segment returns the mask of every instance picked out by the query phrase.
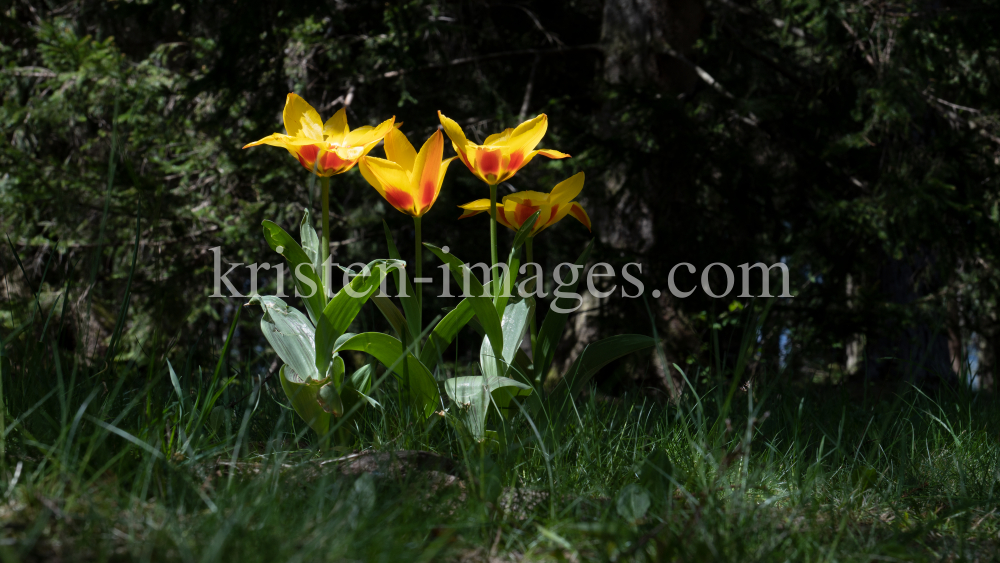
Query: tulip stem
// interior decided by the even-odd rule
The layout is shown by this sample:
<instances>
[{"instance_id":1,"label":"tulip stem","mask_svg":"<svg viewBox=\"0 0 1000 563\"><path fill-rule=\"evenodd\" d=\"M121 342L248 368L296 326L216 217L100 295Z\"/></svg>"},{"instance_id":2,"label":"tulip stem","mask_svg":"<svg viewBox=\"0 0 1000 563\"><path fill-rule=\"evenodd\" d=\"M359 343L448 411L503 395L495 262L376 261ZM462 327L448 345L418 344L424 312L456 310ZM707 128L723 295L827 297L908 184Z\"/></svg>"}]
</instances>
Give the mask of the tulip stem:
<instances>
[{"instance_id":1,"label":"tulip stem","mask_svg":"<svg viewBox=\"0 0 1000 563\"><path fill-rule=\"evenodd\" d=\"M537 306L536 302L536 308L530 319L530 343L532 362L537 361L535 354L537 335L537 326L536 322ZM526 263L533 263L533 237L529 236L525 242L526 256ZM529 293L534 293L534 286L535 282L533 278L529 287L527 287Z\"/></svg>"},{"instance_id":2,"label":"tulip stem","mask_svg":"<svg viewBox=\"0 0 1000 563\"><path fill-rule=\"evenodd\" d=\"M491 214L490 225L491 251L491 275L493 291L491 295L499 295L499 284L497 268L498 262L497 233L497 184L490 184L490 191Z\"/></svg>"},{"instance_id":3,"label":"tulip stem","mask_svg":"<svg viewBox=\"0 0 1000 563\"><path fill-rule=\"evenodd\" d=\"M330 251L329 201L329 184L330 182L328 177L321 177L322 232L320 244L321 256L322 279L324 295L324 303L331 297L332 293L331 280L332 266L328 264Z\"/></svg>"},{"instance_id":4,"label":"tulip stem","mask_svg":"<svg viewBox=\"0 0 1000 563\"><path fill-rule=\"evenodd\" d=\"M422 292L421 288L422 272L422 232L421 217L414 217L415 239L415 277L414 290L416 294L419 314L422 316ZM422 327L422 319L418 316L418 326ZM415 339L419 335L414 335Z\"/></svg>"}]
</instances>

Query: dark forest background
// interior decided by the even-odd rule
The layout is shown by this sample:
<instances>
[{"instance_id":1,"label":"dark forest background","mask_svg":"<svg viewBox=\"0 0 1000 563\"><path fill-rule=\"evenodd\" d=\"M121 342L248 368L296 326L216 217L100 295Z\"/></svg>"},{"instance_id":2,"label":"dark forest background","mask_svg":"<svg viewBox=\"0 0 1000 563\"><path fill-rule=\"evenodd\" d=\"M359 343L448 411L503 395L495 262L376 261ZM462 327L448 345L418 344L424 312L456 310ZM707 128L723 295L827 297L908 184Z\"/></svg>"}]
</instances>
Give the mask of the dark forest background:
<instances>
[{"instance_id":1,"label":"dark forest background","mask_svg":"<svg viewBox=\"0 0 1000 563\"><path fill-rule=\"evenodd\" d=\"M166 349L214 351L241 300L211 299L212 247L221 246L226 262L277 262L260 235L260 222L269 218L291 231L315 197L309 174L279 149L240 150L244 144L281 129L281 110L288 91L301 94L326 117L346 105L352 127L396 116L415 143L437 128L436 110L456 118L475 139L545 111L551 126L542 146L573 154L567 161L535 161L511 181L511 188L545 190L580 170L588 174L580 200L594 220L594 261L640 262L647 293L656 286L665 294L650 303L671 364L706 365L733 351L759 302L735 298L711 299L700 291L682 301L665 292L667 272L675 263L786 263L796 298L775 300L759 336L754 375L820 383L855 378L937 381L977 374L975 385L991 386L1000 358L1000 243L1000 3L971 1L649 0L352 2L207 0L194 2L9 0L0 11L0 226L12 243L1 253L5 297L17 307L0 317L6 331L18 326L37 306L60 329L58 347L107 346L123 299L132 301L119 361L140 361ZM353 171L332 181L334 258L342 263L386 257L381 221L386 219L405 255L411 252L412 226ZM424 220L424 241L448 245L466 261L488 260L486 215L458 222L458 204L487 196L484 186L455 164L436 206ZM616 297L587 300L563 343L567 359L600 335L651 330L644 301ZM568 220L538 237L535 256L550 266L577 257L591 235ZM653 356L627 370L641 385L668 395L673 383ZM245 315L233 353L252 358L266 354L254 315ZM139 214L139 263L128 298L124 295Z\"/></svg>"}]
</instances>

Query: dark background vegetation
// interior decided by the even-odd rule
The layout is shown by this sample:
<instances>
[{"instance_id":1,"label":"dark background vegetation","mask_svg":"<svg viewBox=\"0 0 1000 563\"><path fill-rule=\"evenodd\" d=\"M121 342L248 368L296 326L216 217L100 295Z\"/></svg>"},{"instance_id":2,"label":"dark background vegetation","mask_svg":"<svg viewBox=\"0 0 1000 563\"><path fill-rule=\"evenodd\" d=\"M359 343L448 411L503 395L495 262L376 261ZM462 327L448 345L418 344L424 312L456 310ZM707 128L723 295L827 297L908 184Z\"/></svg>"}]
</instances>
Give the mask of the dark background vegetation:
<instances>
[{"instance_id":1,"label":"dark background vegetation","mask_svg":"<svg viewBox=\"0 0 1000 563\"><path fill-rule=\"evenodd\" d=\"M166 350L211 349L222 338L239 300L211 299L212 247L221 246L226 262L277 262L259 232L263 218L292 230L315 198L309 174L279 149L240 150L244 144L279 130L285 95L297 91L326 117L346 104L351 125L374 124L394 115L416 144L433 132L440 109L478 139L544 111L551 125L542 146L571 153L572 160L534 162L510 182L512 188L546 190L579 170L588 174L580 200L594 220L595 261L640 262L647 293L657 286L666 295L650 302L671 363L711 364L713 326L723 354L735 347L748 299L712 299L700 291L681 301L666 293L666 274L674 264L785 262L795 298L775 302L759 338L759 361L798 381L831 382L850 374L875 379L951 379L973 367L988 387L999 362L998 290L1000 199L1000 7L995 2L911 1L580 0L559 2L413 1L227 1L171 2L11 0L0 13L0 223L28 272L22 277L10 248L0 251L6 294L20 307L0 320L8 331L30 315L35 287L43 313L54 312L47 337L64 349L107 347L123 300L139 213L139 266L132 281L131 312L117 359L139 363ZM388 221L404 254L412 252L412 225L353 172L333 179L335 259L343 263L385 257L381 220ZM456 205L487 196L486 188L456 163L436 206L424 221L424 237L469 261L488 260L486 216L458 222ZM564 344L569 355L600 335L651 330L644 300L615 298L587 301ZM567 221L539 236L535 255L549 265L576 258L590 236L578 223ZM233 352L246 361L266 353L253 314L245 316ZM646 387L670 394L671 384L659 361L638 361L631 372ZM757 378L776 370L752 369Z\"/></svg>"}]
</instances>

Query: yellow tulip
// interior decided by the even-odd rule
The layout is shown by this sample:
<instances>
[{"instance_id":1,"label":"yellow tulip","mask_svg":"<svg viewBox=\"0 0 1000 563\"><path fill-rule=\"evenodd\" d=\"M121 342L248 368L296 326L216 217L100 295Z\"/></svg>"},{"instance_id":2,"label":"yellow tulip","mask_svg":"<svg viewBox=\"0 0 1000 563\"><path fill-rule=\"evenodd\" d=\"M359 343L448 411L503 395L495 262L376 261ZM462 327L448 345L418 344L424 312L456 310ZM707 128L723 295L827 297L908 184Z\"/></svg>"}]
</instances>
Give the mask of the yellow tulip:
<instances>
[{"instance_id":1,"label":"yellow tulip","mask_svg":"<svg viewBox=\"0 0 1000 563\"><path fill-rule=\"evenodd\" d=\"M316 110L297 94L289 93L283 113L283 119L287 134L275 133L258 141L244 145L244 149L263 144L285 148L307 169L322 177L328 177L348 171L365 155L376 146L393 127L394 117L375 127L365 126L350 131L346 117L346 108L342 108L324 124Z\"/></svg>"},{"instance_id":2,"label":"yellow tulip","mask_svg":"<svg viewBox=\"0 0 1000 563\"><path fill-rule=\"evenodd\" d=\"M547 116L542 114L511 129L507 129L501 133L490 135L482 145L476 145L469 142L458 123L438 112L439 119L459 156L472 173L488 184L495 185L510 179L520 169L533 159L537 154L553 159L567 158L571 155L547 149L534 150L547 130Z\"/></svg>"},{"instance_id":3,"label":"yellow tulip","mask_svg":"<svg viewBox=\"0 0 1000 563\"><path fill-rule=\"evenodd\" d=\"M385 137L385 149L388 160L379 158L366 156L361 158L359 168L364 178L397 210L414 217L420 217L430 210L438 197L446 171L454 157L442 161L444 144L442 132L437 131L427 140L418 153L414 148L405 135L393 127Z\"/></svg>"},{"instance_id":4,"label":"yellow tulip","mask_svg":"<svg viewBox=\"0 0 1000 563\"><path fill-rule=\"evenodd\" d=\"M585 174L581 172L556 185L550 193L530 191L517 192L504 197L502 203L498 205L497 221L511 229L517 231L527 219L537 211L540 212L529 236L533 237L543 230L563 219L567 215L571 215L590 230L591 226L590 218L580 204L572 200L582 191ZM460 219L470 217L483 212L490 212L491 200L481 199L459 206L465 210Z\"/></svg>"}]
</instances>

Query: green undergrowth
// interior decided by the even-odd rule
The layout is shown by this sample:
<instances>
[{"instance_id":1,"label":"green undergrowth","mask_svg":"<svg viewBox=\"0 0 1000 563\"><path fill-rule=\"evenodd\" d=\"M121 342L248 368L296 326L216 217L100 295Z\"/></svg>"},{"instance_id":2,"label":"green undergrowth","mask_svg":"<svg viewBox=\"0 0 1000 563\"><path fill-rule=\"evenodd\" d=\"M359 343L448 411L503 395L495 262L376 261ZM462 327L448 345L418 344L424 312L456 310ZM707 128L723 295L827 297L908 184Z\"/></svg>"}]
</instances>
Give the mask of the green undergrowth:
<instances>
[{"instance_id":1,"label":"green undergrowth","mask_svg":"<svg viewBox=\"0 0 1000 563\"><path fill-rule=\"evenodd\" d=\"M391 386L377 394L384 410L370 409L350 427L353 449L324 450L288 408L273 379L255 373L251 365L110 365L91 371L38 343L20 348L21 356L5 358L3 377L9 415L4 443L0 554L3 560L298 561L584 560L786 561L995 560L1000 552L1000 516L997 512L1000 478L999 410L994 396L947 391L931 397L913 387L877 396L846 387L749 387L727 399L728 386L691 389L674 403L657 403L638 393L609 399L594 391L563 410L529 417L523 409L498 431L499 442L467 448L443 415L424 423L400 410ZM405 458L412 451L429 452L430 465Z\"/></svg>"}]
</instances>

